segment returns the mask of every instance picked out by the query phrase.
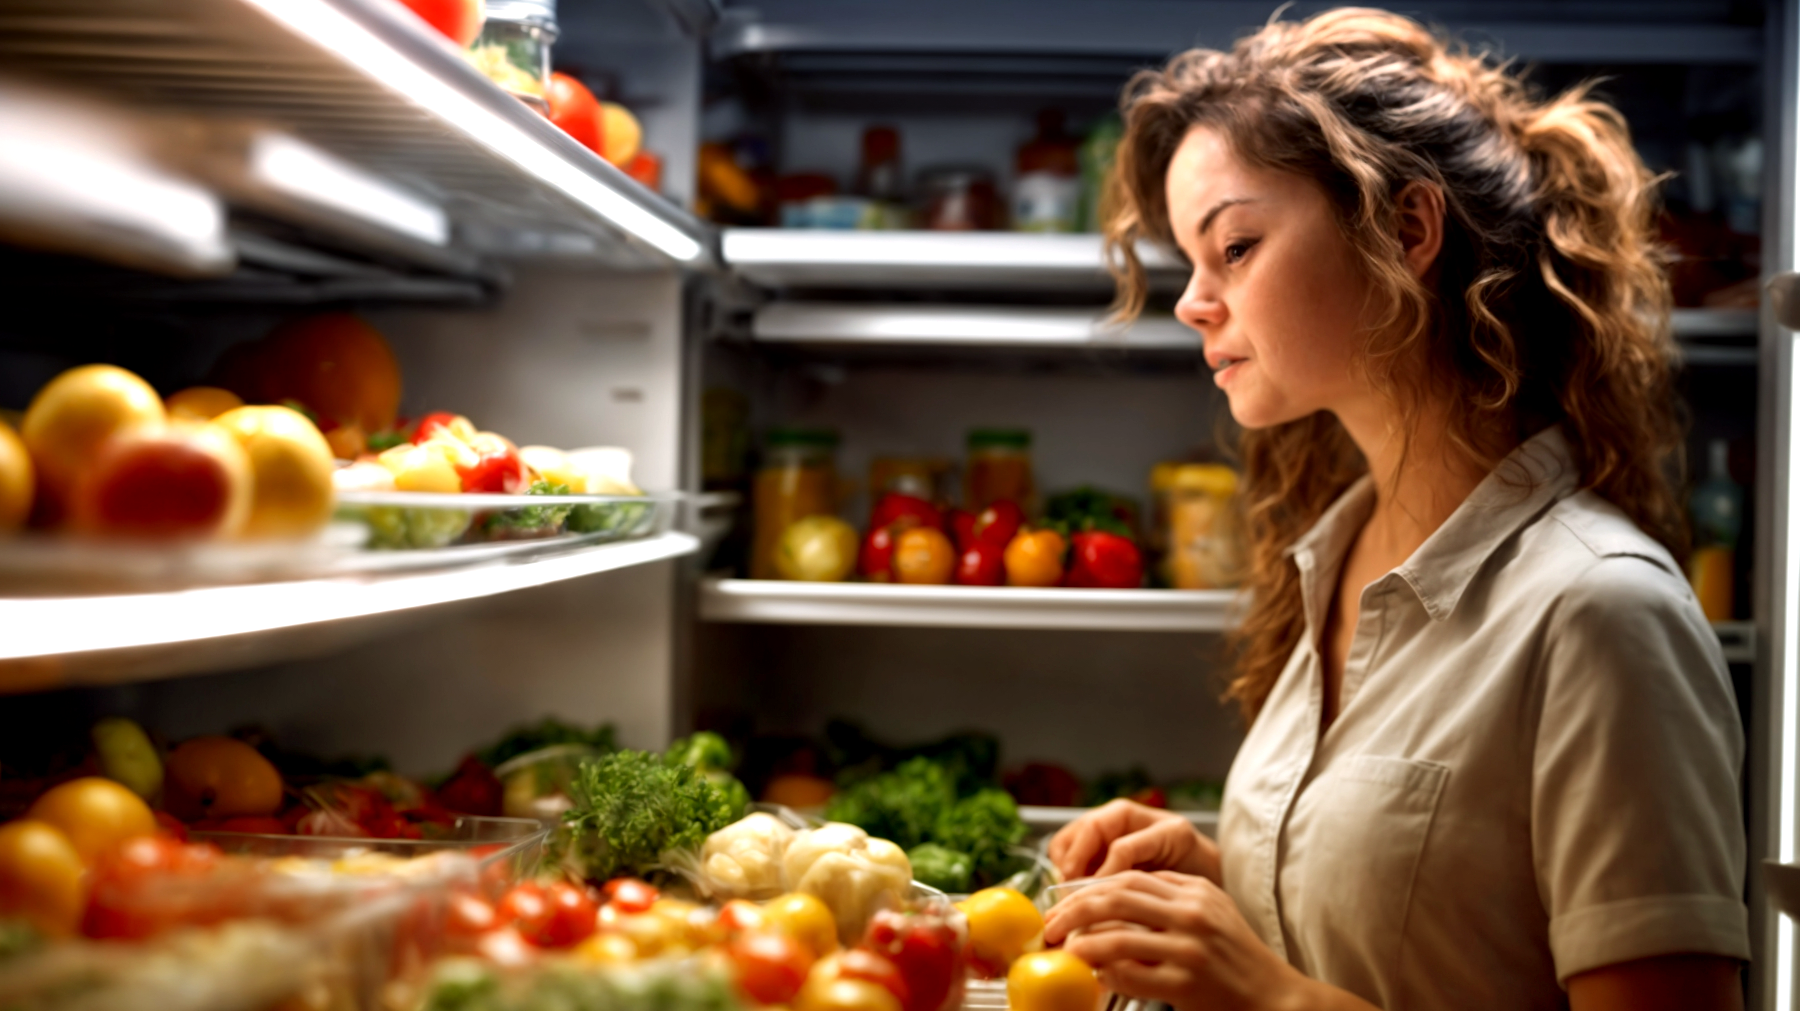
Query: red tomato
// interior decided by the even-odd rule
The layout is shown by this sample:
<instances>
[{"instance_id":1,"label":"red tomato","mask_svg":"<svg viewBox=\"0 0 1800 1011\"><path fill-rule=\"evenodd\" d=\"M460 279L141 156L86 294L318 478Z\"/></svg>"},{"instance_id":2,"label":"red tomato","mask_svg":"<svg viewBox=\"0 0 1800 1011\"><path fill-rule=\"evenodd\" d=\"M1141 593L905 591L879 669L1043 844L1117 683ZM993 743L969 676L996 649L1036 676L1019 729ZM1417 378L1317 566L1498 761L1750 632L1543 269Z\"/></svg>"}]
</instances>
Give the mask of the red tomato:
<instances>
[{"instance_id":1,"label":"red tomato","mask_svg":"<svg viewBox=\"0 0 1800 1011\"><path fill-rule=\"evenodd\" d=\"M886 527L905 517L911 517L921 525L939 529L943 529L943 517L937 508L928 501L914 496L889 491L880 498L874 508L870 524L872 528Z\"/></svg>"},{"instance_id":2,"label":"red tomato","mask_svg":"<svg viewBox=\"0 0 1800 1011\"><path fill-rule=\"evenodd\" d=\"M1004 546L985 541L976 540L961 551L953 577L956 585L997 586L1005 584Z\"/></svg>"},{"instance_id":3,"label":"red tomato","mask_svg":"<svg viewBox=\"0 0 1800 1011\"><path fill-rule=\"evenodd\" d=\"M162 811L156 811L154 815L158 830L182 842L188 841L188 830L186 825L169 813Z\"/></svg>"},{"instance_id":4,"label":"red tomato","mask_svg":"<svg viewBox=\"0 0 1800 1011\"><path fill-rule=\"evenodd\" d=\"M767 925L767 919L760 907L748 901L739 899L727 902L720 911L716 922L732 936L742 932L763 930Z\"/></svg>"},{"instance_id":5,"label":"red tomato","mask_svg":"<svg viewBox=\"0 0 1800 1011\"><path fill-rule=\"evenodd\" d=\"M1015 502L1008 500L998 500L987 507L975 518L972 532L975 537L983 541L996 544L1003 549L1023 527L1024 517L1022 510Z\"/></svg>"},{"instance_id":6,"label":"red tomato","mask_svg":"<svg viewBox=\"0 0 1800 1011\"><path fill-rule=\"evenodd\" d=\"M516 451L509 448L503 451L481 455L474 466L456 468L465 493L498 493L515 494L525 492L527 485L527 476L523 463Z\"/></svg>"},{"instance_id":7,"label":"red tomato","mask_svg":"<svg viewBox=\"0 0 1800 1011\"><path fill-rule=\"evenodd\" d=\"M949 511L946 520L949 531L958 550L964 550L976 540L975 527L977 515L966 510L957 508Z\"/></svg>"},{"instance_id":8,"label":"red tomato","mask_svg":"<svg viewBox=\"0 0 1800 1011\"><path fill-rule=\"evenodd\" d=\"M612 905L621 913L640 913L648 911L661 895L656 888L640 880L632 878L617 878L606 882L602 890Z\"/></svg>"},{"instance_id":9,"label":"red tomato","mask_svg":"<svg viewBox=\"0 0 1800 1011\"><path fill-rule=\"evenodd\" d=\"M438 411L428 413L420 419L414 430L410 441L415 445L423 443L433 434L440 429L450 428L452 423L460 416L450 412Z\"/></svg>"},{"instance_id":10,"label":"red tomato","mask_svg":"<svg viewBox=\"0 0 1800 1011\"><path fill-rule=\"evenodd\" d=\"M527 940L541 947L565 947L576 943L591 935L597 927L598 906L585 890L567 882L555 882L547 885L525 882L515 886L502 900L496 915L501 924L513 926Z\"/></svg>"},{"instance_id":11,"label":"red tomato","mask_svg":"<svg viewBox=\"0 0 1800 1011\"><path fill-rule=\"evenodd\" d=\"M401 0L417 15L460 47L468 47L479 35L485 19L485 10L482 0Z\"/></svg>"},{"instance_id":12,"label":"red tomato","mask_svg":"<svg viewBox=\"0 0 1800 1011\"><path fill-rule=\"evenodd\" d=\"M90 873L91 886L81 931L90 938L144 938L176 926L203 925L217 921L219 911L179 896L180 889L159 888L173 878L202 878L214 871L222 854L210 844L189 844L164 834L133 838L100 855Z\"/></svg>"},{"instance_id":13,"label":"red tomato","mask_svg":"<svg viewBox=\"0 0 1800 1011\"><path fill-rule=\"evenodd\" d=\"M879 953L861 948L846 950L839 958L838 972L841 977L860 979L878 984L892 993L904 1009L910 999L910 989L901 972L891 959Z\"/></svg>"},{"instance_id":14,"label":"red tomato","mask_svg":"<svg viewBox=\"0 0 1800 1011\"><path fill-rule=\"evenodd\" d=\"M602 112L599 102L588 88L575 78L559 72L552 74L547 97L551 121L578 142L597 154L603 154Z\"/></svg>"},{"instance_id":15,"label":"red tomato","mask_svg":"<svg viewBox=\"0 0 1800 1011\"><path fill-rule=\"evenodd\" d=\"M1163 788L1156 786L1150 786L1133 793L1129 799L1149 807L1163 809L1167 808L1167 796Z\"/></svg>"},{"instance_id":16,"label":"red tomato","mask_svg":"<svg viewBox=\"0 0 1800 1011\"><path fill-rule=\"evenodd\" d=\"M785 1005L791 1001L804 983L812 962L811 953L797 941L782 932L753 932L741 935L727 945L727 954L736 969L740 988L760 1005Z\"/></svg>"},{"instance_id":17,"label":"red tomato","mask_svg":"<svg viewBox=\"0 0 1800 1011\"><path fill-rule=\"evenodd\" d=\"M872 528L865 537L859 553L858 572L870 581L887 582L892 580L891 567L895 542L900 531L893 526Z\"/></svg>"},{"instance_id":18,"label":"red tomato","mask_svg":"<svg viewBox=\"0 0 1800 1011\"><path fill-rule=\"evenodd\" d=\"M966 970L956 929L937 917L894 911L877 912L866 935L865 946L888 957L899 970L907 985L910 999L903 1003L904 1011L941 1011L956 992Z\"/></svg>"},{"instance_id":19,"label":"red tomato","mask_svg":"<svg viewBox=\"0 0 1800 1011\"><path fill-rule=\"evenodd\" d=\"M448 898L445 919L445 929L451 936L469 938L492 930L498 923L498 914L493 905L477 896L459 891Z\"/></svg>"},{"instance_id":20,"label":"red tomato","mask_svg":"<svg viewBox=\"0 0 1800 1011\"><path fill-rule=\"evenodd\" d=\"M498 816L502 811L503 785L488 767L471 753L463 758L452 777L436 792L440 805L453 812L479 816Z\"/></svg>"},{"instance_id":21,"label":"red tomato","mask_svg":"<svg viewBox=\"0 0 1800 1011\"><path fill-rule=\"evenodd\" d=\"M480 936L475 945L476 952L482 957L500 966L517 967L529 963L535 953L532 945L526 941L516 929L508 926L494 929Z\"/></svg>"},{"instance_id":22,"label":"red tomato","mask_svg":"<svg viewBox=\"0 0 1800 1011\"><path fill-rule=\"evenodd\" d=\"M1125 537L1104 531L1087 531L1072 534L1071 560L1067 576L1067 585L1074 587L1107 588L1136 588L1141 586L1143 578L1142 558L1137 546Z\"/></svg>"}]
</instances>

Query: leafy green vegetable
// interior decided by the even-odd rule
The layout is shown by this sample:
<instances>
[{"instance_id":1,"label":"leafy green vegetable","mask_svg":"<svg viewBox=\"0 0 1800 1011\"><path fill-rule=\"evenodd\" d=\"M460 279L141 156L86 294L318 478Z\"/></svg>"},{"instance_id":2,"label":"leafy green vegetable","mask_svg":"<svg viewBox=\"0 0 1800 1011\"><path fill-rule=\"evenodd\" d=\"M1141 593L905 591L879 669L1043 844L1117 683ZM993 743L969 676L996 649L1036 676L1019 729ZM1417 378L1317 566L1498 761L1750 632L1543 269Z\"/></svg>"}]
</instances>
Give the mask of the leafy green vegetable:
<instances>
[{"instance_id":1,"label":"leafy green vegetable","mask_svg":"<svg viewBox=\"0 0 1800 1011\"><path fill-rule=\"evenodd\" d=\"M935 843L926 843L909 850L908 855L915 880L948 893L958 894L971 892L974 862L969 854L953 850Z\"/></svg>"},{"instance_id":2,"label":"leafy green vegetable","mask_svg":"<svg viewBox=\"0 0 1800 1011\"><path fill-rule=\"evenodd\" d=\"M703 772L721 771L730 772L736 765L731 747L721 735L709 731L700 731L687 737L676 739L664 753L665 762L687 765Z\"/></svg>"},{"instance_id":3,"label":"leafy green vegetable","mask_svg":"<svg viewBox=\"0 0 1800 1011\"><path fill-rule=\"evenodd\" d=\"M587 745L603 752L617 751L614 727L610 724L602 724L590 730L549 717L536 724L516 727L495 743L476 752L477 757L492 770L513 757L554 745L569 744Z\"/></svg>"},{"instance_id":4,"label":"leafy green vegetable","mask_svg":"<svg viewBox=\"0 0 1800 1011\"><path fill-rule=\"evenodd\" d=\"M957 732L937 740L910 747L892 747L873 738L860 726L850 721L834 718L825 728L826 748L831 764L839 769L838 786L845 787L873 775L893 769L909 759L922 756L938 761L953 778L958 796L983 788L998 785L1000 742L994 735L978 731Z\"/></svg>"},{"instance_id":5,"label":"leafy green vegetable","mask_svg":"<svg viewBox=\"0 0 1800 1011\"><path fill-rule=\"evenodd\" d=\"M655 753L624 750L581 764L571 790L574 807L564 815L576 858L593 879L601 881L627 874L643 876L658 866L664 852L699 847L709 834L738 819L744 810L738 795L690 766L670 763Z\"/></svg>"},{"instance_id":6,"label":"leafy green vegetable","mask_svg":"<svg viewBox=\"0 0 1800 1011\"><path fill-rule=\"evenodd\" d=\"M622 536L643 532L648 526L653 514L649 503L630 503L608 502L583 504L575 507L568 517L565 526L568 531L576 533L607 533Z\"/></svg>"},{"instance_id":7,"label":"leafy green vegetable","mask_svg":"<svg viewBox=\"0 0 1800 1011\"><path fill-rule=\"evenodd\" d=\"M489 514L482 520L482 530L488 534L534 531L560 527L573 507L566 505L542 505L503 509ZM567 485L545 481L538 481L528 490L527 495L568 495L570 491Z\"/></svg>"},{"instance_id":8,"label":"leafy green vegetable","mask_svg":"<svg viewBox=\"0 0 1800 1011\"><path fill-rule=\"evenodd\" d=\"M471 522L471 513L464 509L446 508L378 506L348 506L338 510L340 518L364 524L370 531L369 547L377 549L398 549L441 548L453 543L466 532Z\"/></svg>"},{"instance_id":9,"label":"leafy green vegetable","mask_svg":"<svg viewBox=\"0 0 1800 1011\"><path fill-rule=\"evenodd\" d=\"M975 875L984 885L998 882L1018 870L1019 861L1008 851L1023 839L1028 831L1011 796L1002 790L989 788L960 799L941 816L934 834L935 841L950 849L969 854Z\"/></svg>"},{"instance_id":10,"label":"leafy green vegetable","mask_svg":"<svg viewBox=\"0 0 1800 1011\"><path fill-rule=\"evenodd\" d=\"M940 820L956 801L954 782L942 765L920 756L904 762L894 771L873 776L854 783L834 794L825 810L826 820L853 823L875 836L890 840L907 851L930 840Z\"/></svg>"},{"instance_id":11,"label":"leafy green vegetable","mask_svg":"<svg viewBox=\"0 0 1800 1011\"><path fill-rule=\"evenodd\" d=\"M1051 497L1046 504L1044 525L1064 535L1087 531L1104 531L1135 539L1135 530L1138 511L1135 500L1091 486L1084 486Z\"/></svg>"}]
</instances>

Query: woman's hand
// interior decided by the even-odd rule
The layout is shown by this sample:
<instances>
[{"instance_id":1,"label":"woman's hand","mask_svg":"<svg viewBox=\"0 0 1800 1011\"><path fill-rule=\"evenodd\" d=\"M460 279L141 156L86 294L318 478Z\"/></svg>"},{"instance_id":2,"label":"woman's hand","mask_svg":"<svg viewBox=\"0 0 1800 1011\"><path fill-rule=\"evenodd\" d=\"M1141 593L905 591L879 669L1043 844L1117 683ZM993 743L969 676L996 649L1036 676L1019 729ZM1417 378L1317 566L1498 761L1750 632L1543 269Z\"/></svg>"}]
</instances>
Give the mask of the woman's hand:
<instances>
[{"instance_id":1,"label":"woman's hand","mask_svg":"<svg viewBox=\"0 0 1800 1011\"><path fill-rule=\"evenodd\" d=\"M1046 918L1045 943L1066 943L1065 948L1094 967L1104 987L1129 997L1167 1002L1179 1011L1272 1011L1276 1009L1370 1009L1369 1005L1349 994L1306 978L1268 947L1249 926L1230 897L1211 880L1167 871L1150 873L1132 871L1103 879L1075 892L1052 908Z\"/></svg>"},{"instance_id":2,"label":"woman's hand","mask_svg":"<svg viewBox=\"0 0 1800 1011\"><path fill-rule=\"evenodd\" d=\"M1220 864L1218 847L1181 815L1125 800L1115 800L1091 811L1065 826L1052 839L1047 854L1065 880L1110 875L1129 870L1174 871L1220 883Z\"/></svg>"}]
</instances>

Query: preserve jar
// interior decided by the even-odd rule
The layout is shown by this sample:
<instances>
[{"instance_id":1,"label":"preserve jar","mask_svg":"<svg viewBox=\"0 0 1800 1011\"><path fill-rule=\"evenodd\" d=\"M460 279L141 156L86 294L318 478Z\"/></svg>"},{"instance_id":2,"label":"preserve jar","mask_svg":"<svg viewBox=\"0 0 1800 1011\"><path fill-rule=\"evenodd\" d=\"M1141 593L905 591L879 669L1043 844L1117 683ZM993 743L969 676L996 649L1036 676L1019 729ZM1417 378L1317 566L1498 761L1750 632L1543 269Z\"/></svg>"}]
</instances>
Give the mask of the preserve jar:
<instances>
[{"instance_id":1,"label":"preserve jar","mask_svg":"<svg viewBox=\"0 0 1800 1011\"><path fill-rule=\"evenodd\" d=\"M543 114L548 114L548 94L551 72L551 49L559 33L556 17L556 0L486 0L486 18L481 33L468 51L469 61L494 83Z\"/></svg>"},{"instance_id":2,"label":"preserve jar","mask_svg":"<svg viewBox=\"0 0 1800 1011\"><path fill-rule=\"evenodd\" d=\"M1168 476L1167 582L1175 589L1222 589L1235 587L1241 581L1245 552L1238 512L1238 474L1229 467L1217 464L1185 464Z\"/></svg>"},{"instance_id":3,"label":"preserve jar","mask_svg":"<svg viewBox=\"0 0 1800 1011\"><path fill-rule=\"evenodd\" d=\"M996 501L1011 500L1028 513L1032 512L1033 484L1030 450L1032 438L1029 430L1015 429L983 428L970 431L967 437L967 452L965 466L965 504L969 510L977 512Z\"/></svg>"},{"instance_id":4,"label":"preserve jar","mask_svg":"<svg viewBox=\"0 0 1800 1011\"><path fill-rule=\"evenodd\" d=\"M753 530L750 576L759 579L776 579L775 553L782 534L790 524L808 516L835 514L837 506L837 481L834 457L839 437L833 430L778 427L767 433L762 464L756 475L752 494Z\"/></svg>"}]
</instances>

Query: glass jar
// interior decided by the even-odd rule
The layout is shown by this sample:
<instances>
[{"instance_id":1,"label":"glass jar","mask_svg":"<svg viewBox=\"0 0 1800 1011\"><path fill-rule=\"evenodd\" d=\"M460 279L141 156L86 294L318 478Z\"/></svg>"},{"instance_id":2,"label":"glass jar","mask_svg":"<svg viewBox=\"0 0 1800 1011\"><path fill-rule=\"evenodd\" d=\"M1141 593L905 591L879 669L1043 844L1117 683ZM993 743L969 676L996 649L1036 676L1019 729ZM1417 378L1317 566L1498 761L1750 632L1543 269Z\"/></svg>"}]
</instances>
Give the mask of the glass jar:
<instances>
[{"instance_id":1,"label":"glass jar","mask_svg":"<svg viewBox=\"0 0 1800 1011\"><path fill-rule=\"evenodd\" d=\"M754 481L752 506L754 527L750 571L752 579L779 579L775 563L776 550L783 532L793 523L807 516L835 514L837 503L837 482L834 457L839 436L832 430L787 428L771 430L766 437L763 461Z\"/></svg>"},{"instance_id":2,"label":"glass jar","mask_svg":"<svg viewBox=\"0 0 1800 1011\"><path fill-rule=\"evenodd\" d=\"M925 230L959 231L992 230L1000 228L1001 210L998 192L991 173L981 168L951 166L925 170L920 177L921 210L918 226Z\"/></svg>"},{"instance_id":3,"label":"glass jar","mask_svg":"<svg viewBox=\"0 0 1800 1011\"><path fill-rule=\"evenodd\" d=\"M467 52L469 61L494 83L542 113L548 115L548 93L551 71L551 49L559 33L556 17L556 0L487 0L485 21L481 33Z\"/></svg>"},{"instance_id":4,"label":"glass jar","mask_svg":"<svg viewBox=\"0 0 1800 1011\"><path fill-rule=\"evenodd\" d=\"M975 429L968 433L965 478L965 504L969 510L977 512L996 501L1012 500L1028 513L1032 512L1034 490L1030 456L1031 432L1021 429Z\"/></svg>"},{"instance_id":5,"label":"glass jar","mask_svg":"<svg viewBox=\"0 0 1800 1011\"><path fill-rule=\"evenodd\" d=\"M942 481L951 468L948 460L936 457L900 457L884 456L874 458L870 465L869 490L871 503L877 502L886 493L895 492L934 502L940 501L943 497Z\"/></svg>"},{"instance_id":6,"label":"glass jar","mask_svg":"<svg viewBox=\"0 0 1800 1011\"><path fill-rule=\"evenodd\" d=\"M1238 475L1229 467L1217 464L1189 464L1178 467L1169 477L1167 580L1174 589L1222 589L1235 587L1241 579L1246 554L1238 512Z\"/></svg>"}]
</instances>

